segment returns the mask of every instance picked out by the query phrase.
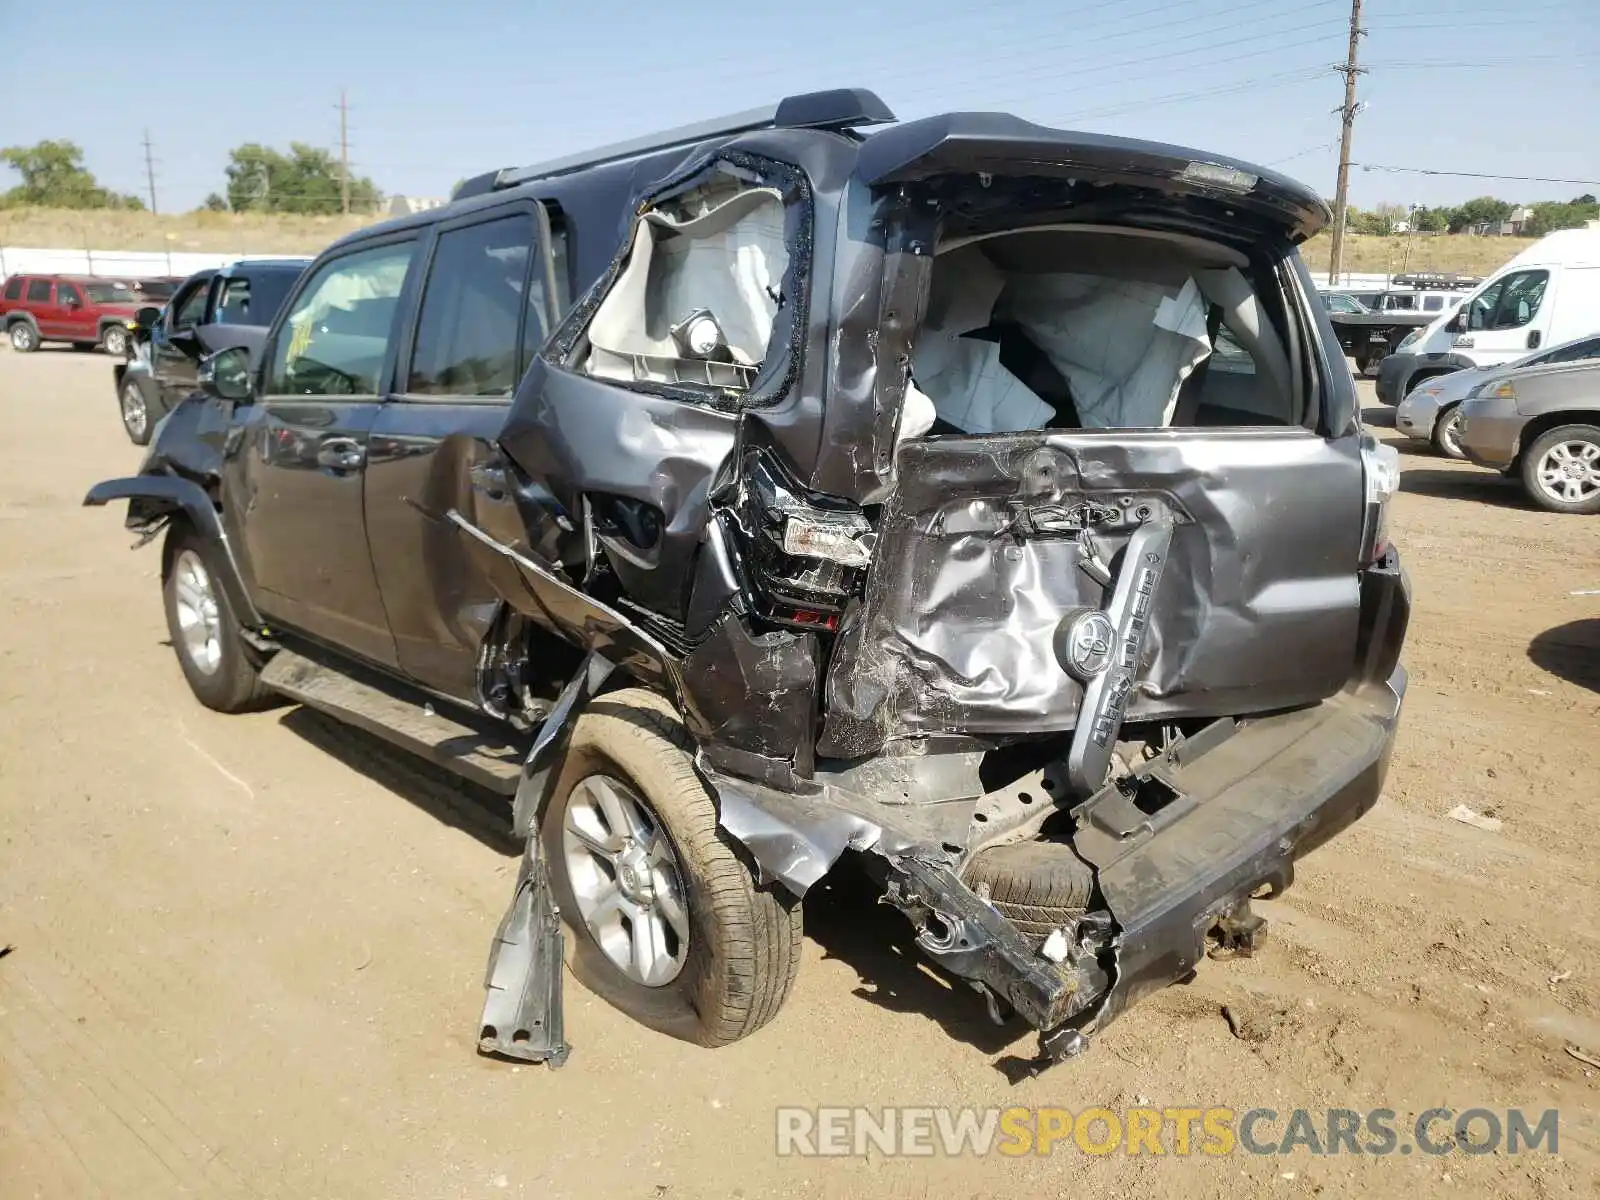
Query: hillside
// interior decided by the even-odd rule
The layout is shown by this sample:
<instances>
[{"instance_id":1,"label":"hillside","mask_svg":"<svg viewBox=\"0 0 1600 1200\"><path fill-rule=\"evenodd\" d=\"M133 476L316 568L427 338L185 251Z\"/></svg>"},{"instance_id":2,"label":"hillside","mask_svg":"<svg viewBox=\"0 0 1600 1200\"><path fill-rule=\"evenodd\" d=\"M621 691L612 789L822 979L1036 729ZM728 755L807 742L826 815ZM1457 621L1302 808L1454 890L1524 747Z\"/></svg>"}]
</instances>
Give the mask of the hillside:
<instances>
[{"instance_id":1,"label":"hillside","mask_svg":"<svg viewBox=\"0 0 1600 1200\"><path fill-rule=\"evenodd\" d=\"M100 250L310 254L317 252L338 236L382 218L369 216L319 217L198 212L159 217L145 212L103 210L85 211L27 208L0 211L0 247L90 248ZM1529 239L1438 236L1412 238L1408 252L1406 238L1351 235L1346 242L1345 269L1354 273L1422 270L1481 275L1492 271L1532 243ZM1321 234L1303 249L1313 275L1325 276L1331 239Z\"/></svg>"}]
</instances>

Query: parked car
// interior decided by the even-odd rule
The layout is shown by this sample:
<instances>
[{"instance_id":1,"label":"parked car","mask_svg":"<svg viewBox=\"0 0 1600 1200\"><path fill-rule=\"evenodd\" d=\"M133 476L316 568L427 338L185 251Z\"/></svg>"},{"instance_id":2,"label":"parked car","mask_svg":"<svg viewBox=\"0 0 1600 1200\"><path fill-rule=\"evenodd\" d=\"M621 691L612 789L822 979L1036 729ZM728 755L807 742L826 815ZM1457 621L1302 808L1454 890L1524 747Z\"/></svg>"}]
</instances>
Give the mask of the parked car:
<instances>
[{"instance_id":1,"label":"parked car","mask_svg":"<svg viewBox=\"0 0 1600 1200\"><path fill-rule=\"evenodd\" d=\"M1591 358L1495 376L1479 385L1460 406L1459 441L1467 459L1519 477L1529 498L1552 513L1600 514L1600 360Z\"/></svg>"},{"instance_id":2,"label":"parked car","mask_svg":"<svg viewBox=\"0 0 1600 1200\"><path fill-rule=\"evenodd\" d=\"M1409 586L1385 529L1398 455L1363 431L1350 372L1328 365L1332 331L1296 247L1330 220L1318 192L1264 168L1174 146L1049 129L1001 114L947 114L855 133L894 117L869 91L791 96L769 110L463 183L449 204L347 235L306 269L254 359L237 347L204 360L201 389L166 417L138 474L93 487L87 505L127 499L129 528L164 535L163 596L178 663L201 704L236 712L277 693L332 714L508 795L527 853L491 956L481 1049L559 1063L562 940L577 978L642 1023L711 1046L747 1036L777 1013L799 963L800 898L849 851L911 923L922 952L981 996L996 1021L1016 1014L1039 1031L1042 1061L1064 1057L1135 999L1191 972L1214 942L1249 951L1262 929L1250 897L1288 886L1295 860L1370 809L1382 787L1402 701Z\"/></svg>"},{"instance_id":3,"label":"parked car","mask_svg":"<svg viewBox=\"0 0 1600 1200\"><path fill-rule=\"evenodd\" d=\"M1547 234L1479 286L1453 313L1440 316L1408 337L1381 363L1376 388L1380 402L1394 407L1422 380L1462 369L1501 366L1542 347L1562 343L1600 329L1600 229L1571 229Z\"/></svg>"},{"instance_id":4,"label":"parked car","mask_svg":"<svg viewBox=\"0 0 1600 1200\"><path fill-rule=\"evenodd\" d=\"M146 320L136 325L128 360L113 366L114 384L124 428L135 445L146 445L158 420L197 387L197 365L204 356L233 345L257 350L268 326L310 258L240 261L216 270L201 270L182 282L169 303L159 311L144 309Z\"/></svg>"},{"instance_id":5,"label":"parked car","mask_svg":"<svg viewBox=\"0 0 1600 1200\"><path fill-rule=\"evenodd\" d=\"M1325 307L1331 312L1349 315L1366 313L1372 311L1365 303L1354 294L1342 292L1321 292L1321 298Z\"/></svg>"},{"instance_id":6,"label":"parked car","mask_svg":"<svg viewBox=\"0 0 1600 1200\"><path fill-rule=\"evenodd\" d=\"M1497 368L1470 368L1426 379L1409 393L1396 409L1395 426L1403 434L1413 439L1431 442L1440 453L1457 459L1466 457L1459 443L1460 402L1505 375L1519 374L1543 367L1554 367L1600 357L1600 334L1594 334L1536 352Z\"/></svg>"},{"instance_id":7,"label":"parked car","mask_svg":"<svg viewBox=\"0 0 1600 1200\"><path fill-rule=\"evenodd\" d=\"M45 342L69 342L81 350L98 347L119 358L127 349L130 323L140 300L125 283L87 276L21 274L10 276L0 291L0 321L15 351L31 352Z\"/></svg>"},{"instance_id":8,"label":"parked car","mask_svg":"<svg viewBox=\"0 0 1600 1200\"><path fill-rule=\"evenodd\" d=\"M168 277L141 278L128 281L128 285L136 294L142 303L158 306L165 304L184 281L184 276Z\"/></svg>"}]
</instances>

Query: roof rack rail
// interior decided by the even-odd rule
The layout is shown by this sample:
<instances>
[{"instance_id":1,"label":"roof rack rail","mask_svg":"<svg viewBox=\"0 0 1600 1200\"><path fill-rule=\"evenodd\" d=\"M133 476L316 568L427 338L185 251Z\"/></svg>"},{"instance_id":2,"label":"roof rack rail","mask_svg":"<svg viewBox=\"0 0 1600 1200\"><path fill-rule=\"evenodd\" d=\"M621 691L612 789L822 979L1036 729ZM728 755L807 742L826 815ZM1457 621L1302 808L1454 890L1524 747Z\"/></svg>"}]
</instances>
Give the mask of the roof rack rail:
<instances>
[{"instance_id":1,"label":"roof rack rail","mask_svg":"<svg viewBox=\"0 0 1600 1200\"><path fill-rule=\"evenodd\" d=\"M452 201L641 155L763 129L818 129L839 131L895 121L894 114L875 93L866 89L847 88L792 95L771 105L652 134L527 167L503 168L464 180L452 194Z\"/></svg>"}]
</instances>

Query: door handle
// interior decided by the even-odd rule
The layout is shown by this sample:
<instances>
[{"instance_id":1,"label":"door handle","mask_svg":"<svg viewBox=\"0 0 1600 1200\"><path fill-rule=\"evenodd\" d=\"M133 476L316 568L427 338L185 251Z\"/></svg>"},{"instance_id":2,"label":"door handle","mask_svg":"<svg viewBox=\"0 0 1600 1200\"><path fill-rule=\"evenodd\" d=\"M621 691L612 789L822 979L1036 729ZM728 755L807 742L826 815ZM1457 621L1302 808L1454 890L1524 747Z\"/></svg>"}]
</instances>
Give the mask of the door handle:
<instances>
[{"instance_id":1,"label":"door handle","mask_svg":"<svg viewBox=\"0 0 1600 1200\"><path fill-rule=\"evenodd\" d=\"M334 437L323 440L318 447L316 459L319 466L338 472L354 471L361 467L366 456L360 444L352 438Z\"/></svg>"},{"instance_id":2,"label":"door handle","mask_svg":"<svg viewBox=\"0 0 1600 1200\"><path fill-rule=\"evenodd\" d=\"M1541 331L1537 330L1532 330L1527 336L1526 344L1528 349L1535 349L1540 346L1542 339Z\"/></svg>"}]
</instances>

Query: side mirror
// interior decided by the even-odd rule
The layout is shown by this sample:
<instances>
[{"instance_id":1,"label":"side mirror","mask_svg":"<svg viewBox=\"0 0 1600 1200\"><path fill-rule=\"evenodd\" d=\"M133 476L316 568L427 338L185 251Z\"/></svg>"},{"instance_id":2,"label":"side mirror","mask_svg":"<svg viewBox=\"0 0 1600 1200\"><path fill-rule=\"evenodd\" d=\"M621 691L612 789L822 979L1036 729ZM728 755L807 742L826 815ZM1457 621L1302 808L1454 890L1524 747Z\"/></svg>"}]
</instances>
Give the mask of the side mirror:
<instances>
[{"instance_id":1,"label":"side mirror","mask_svg":"<svg viewBox=\"0 0 1600 1200\"><path fill-rule=\"evenodd\" d=\"M82 302L78 299L72 297L68 297L62 301L64 307L70 310L76 310L82 306Z\"/></svg>"},{"instance_id":2,"label":"side mirror","mask_svg":"<svg viewBox=\"0 0 1600 1200\"><path fill-rule=\"evenodd\" d=\"M248 402L252 396L249 353L244 347L229 347L200 360L197 379L200 389L209 396L221 400L233 402Z\"/></svg>"},{"instance_id":3,"label":"side mirror","mask_svg":"<svg viewBox=\"0 0 1600 1200\"><path fill-rule=\"evenodd\" d=\"M1467 305L1463 304L1455 312L1446 326L1447 331L1454 333L1460 333L1465 331L1467 327Z\"/></svg>"},{"instance_id":4,"label":"side mirror","mask_svg":"<svg viewBox=\"0 0 1600 1200\"><path fill-rule=\"evenodd\" d=\"M161 310L159 306L147 305L136 310L134 314L134 328L138 331L147 333L152 329L160 318Z\"/></svg>"}]
</instances>

